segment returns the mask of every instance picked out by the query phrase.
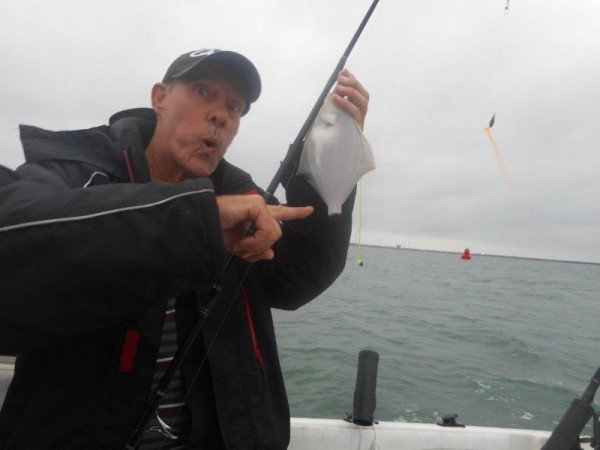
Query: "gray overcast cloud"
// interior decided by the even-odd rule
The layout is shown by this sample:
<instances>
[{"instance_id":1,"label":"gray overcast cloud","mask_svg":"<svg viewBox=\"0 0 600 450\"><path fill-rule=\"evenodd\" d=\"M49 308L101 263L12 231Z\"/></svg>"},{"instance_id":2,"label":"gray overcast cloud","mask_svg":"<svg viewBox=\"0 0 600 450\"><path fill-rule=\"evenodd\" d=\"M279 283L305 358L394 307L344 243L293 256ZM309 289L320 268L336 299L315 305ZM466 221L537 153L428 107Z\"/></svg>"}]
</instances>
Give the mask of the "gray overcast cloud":
<instances>
[{"instance_id":1,"label":"gray overcast cloud","mask_svg":"<svg viewBox=\"0 0 600 450\"><path fill-rule=\"evenodd\" d=\"M457 251L467 246L476 252L600 262L600 150L597 130L600 117L600 1L512 0L508 17L504 16L505 0L382 0L347 65L372 94L365 131L374 151L378 168L363 179L363 242ZM228 152L228 160L250 172L258 183L266 186L370 4L370 0L240 1L152 1L104 2L81 0L0 2L0 56L3 68L0 77L0 163L13 168L24 161L16 132L19 122L52 129L89 128L106 122L111 114L121 109L149 105L149 91L175 57L188 50L211 47L240 51L254 61L263 79L263 95L243 121L238 137ZM516 208L483 128L495 110L498 114L493 131L523 207Z\"/></svg>"}]
</instances>

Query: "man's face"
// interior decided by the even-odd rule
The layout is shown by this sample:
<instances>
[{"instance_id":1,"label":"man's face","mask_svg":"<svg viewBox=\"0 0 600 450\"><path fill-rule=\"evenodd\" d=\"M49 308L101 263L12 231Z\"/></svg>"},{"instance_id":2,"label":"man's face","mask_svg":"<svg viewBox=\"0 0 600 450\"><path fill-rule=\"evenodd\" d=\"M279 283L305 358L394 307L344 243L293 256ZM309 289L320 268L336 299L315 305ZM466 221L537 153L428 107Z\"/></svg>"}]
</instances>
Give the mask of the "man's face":
<instances>
[{"instance_id":1,"label":"man's face","mask_svg":"<svg viewBox=\"0 0 600 450\"><path fill-rule=\"evenodd\" d=\"M245 107L245 97L234 78L226 73L208 72L206 76L196 81L178 81L166 86L162 84L155 85L152 97L153 105L158 117L155 135L161 148L161 164L171 167L163 167L180 179L195 177L205 177L211 175L216 168L237 133L241 116Z\"/></svg>"}]
</instances>

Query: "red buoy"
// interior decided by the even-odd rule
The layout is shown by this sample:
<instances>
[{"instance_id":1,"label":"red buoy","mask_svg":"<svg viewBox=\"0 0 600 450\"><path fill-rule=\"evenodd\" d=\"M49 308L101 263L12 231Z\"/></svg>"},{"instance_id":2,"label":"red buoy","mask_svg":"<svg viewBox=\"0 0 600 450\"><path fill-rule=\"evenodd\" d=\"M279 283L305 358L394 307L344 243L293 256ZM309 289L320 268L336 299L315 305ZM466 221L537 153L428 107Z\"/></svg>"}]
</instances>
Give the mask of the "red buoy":
<instances>
[{"instance_id":1,"label":"red buoy","mask_svg":"<svg viewBox=\"0 0 600 450\"><path fill-rule=\"evenodd\" d=\"M470 260L471 258L471 256L469 248L466 248L461 256L461 259L466 260Z\"/></svg>"}]
</instances>

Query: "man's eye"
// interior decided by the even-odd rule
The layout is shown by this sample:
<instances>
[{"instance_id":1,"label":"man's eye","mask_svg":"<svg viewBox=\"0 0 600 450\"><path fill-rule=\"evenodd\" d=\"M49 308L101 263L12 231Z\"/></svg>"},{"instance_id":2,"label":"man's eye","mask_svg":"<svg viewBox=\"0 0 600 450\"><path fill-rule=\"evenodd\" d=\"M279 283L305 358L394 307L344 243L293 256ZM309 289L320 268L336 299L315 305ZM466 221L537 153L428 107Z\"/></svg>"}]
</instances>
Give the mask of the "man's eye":
<instances>
[{"instance_id":1,"label":"man's eye","mask_svg":"<svg viewBox=\"0 0 600 450\"><path fill-rule=\"evenodd\" d=\"M243 112L243 108L241 104L238 102L231 102L228 104L228 108L232 111L236 112L240 114Z\"/></svg>"},{"instance_id":2,"label":"man's eye","mask_svg":"<svg viewBox=\"0 0 600 450\"><path fill-rule=\"evenodd\" d=\"M196 89L196 90L200 95L204 96L208 95L208 91L206 87L204 86L198 86Z\"/></svg>"}]
</instances>

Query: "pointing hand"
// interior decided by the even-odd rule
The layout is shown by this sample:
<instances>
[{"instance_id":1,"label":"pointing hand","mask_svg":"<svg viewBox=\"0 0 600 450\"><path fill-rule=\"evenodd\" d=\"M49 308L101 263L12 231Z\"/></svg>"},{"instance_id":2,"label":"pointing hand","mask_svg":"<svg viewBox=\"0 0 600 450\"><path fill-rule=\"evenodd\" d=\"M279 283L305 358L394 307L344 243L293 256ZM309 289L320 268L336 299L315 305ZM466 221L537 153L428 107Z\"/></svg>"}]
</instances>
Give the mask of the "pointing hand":
<instances>
[{"instance_id":1,"label":"pointing hand","mask_svg":"<svg viewBox=\"0 0 600 450\"><path fill-rule=\"evenodd\" d=\"M250 262L271 259L275 256L271 246L281 237L282 233L279 221L301 219L310 215L314 210L311 206L303 207L288 207L280 205L266 205L263 199L256 195L236 195L232 196L217 196L217 201L223 237L227 251ZM246 236L246 229L253 222L255 230L252 235Z\"/></svg>"}]
</instances>

